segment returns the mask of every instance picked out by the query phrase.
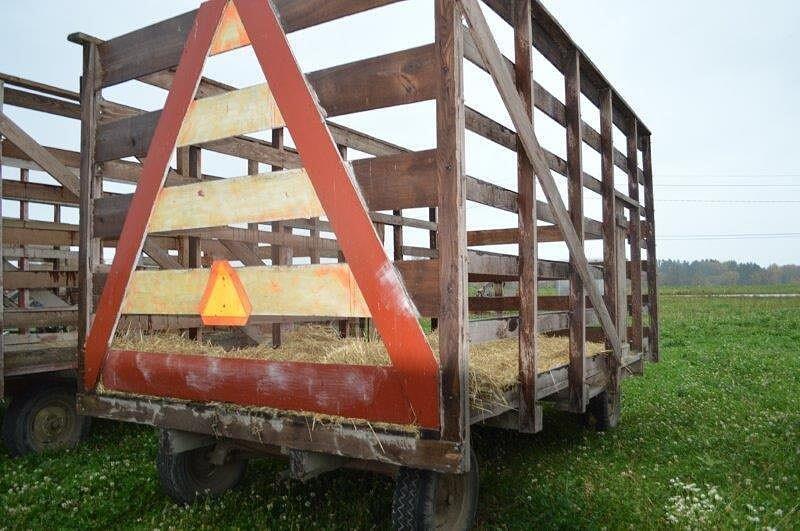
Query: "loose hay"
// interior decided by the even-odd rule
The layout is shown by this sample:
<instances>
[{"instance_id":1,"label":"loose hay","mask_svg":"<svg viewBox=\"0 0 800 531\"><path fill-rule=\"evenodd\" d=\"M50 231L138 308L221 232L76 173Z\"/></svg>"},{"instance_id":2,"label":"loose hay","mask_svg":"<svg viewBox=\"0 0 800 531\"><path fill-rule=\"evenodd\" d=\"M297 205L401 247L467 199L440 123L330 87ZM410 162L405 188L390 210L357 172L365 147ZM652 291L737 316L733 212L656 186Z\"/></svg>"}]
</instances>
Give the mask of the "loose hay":
<instances>
[{"instance_id":1,"label":"loose hay","mask_svg":"<svg viewBox=\"0 0 800 531\"><path fill-rule=\"evenodd\" d=\"M296 327L285 336L282 346L278 348L266 345L229 349L207 342L198 342L181 335L168 333L150 334L131 331L118 335L111 348L147 352L180 353L221 357L338 364L369 365L379 366L391 364L382 340L369 341L361 338L341 338L334 327L319 325L306 325ZM469 385L471 405L482 410L496 404L506 404L505 394L518 383L518 338L507 338L494 340L470 346ZM568 364L568 338L540 334L538 338L538 359L537 372L541 373ZM604 351L604 345L600 343L587 343L587 355L594 356ZM438 335L435 331L426 337L438 359ZM333 417L314 415L315 421L330 420L344 421Z\"/></svg>"}]
</instances>

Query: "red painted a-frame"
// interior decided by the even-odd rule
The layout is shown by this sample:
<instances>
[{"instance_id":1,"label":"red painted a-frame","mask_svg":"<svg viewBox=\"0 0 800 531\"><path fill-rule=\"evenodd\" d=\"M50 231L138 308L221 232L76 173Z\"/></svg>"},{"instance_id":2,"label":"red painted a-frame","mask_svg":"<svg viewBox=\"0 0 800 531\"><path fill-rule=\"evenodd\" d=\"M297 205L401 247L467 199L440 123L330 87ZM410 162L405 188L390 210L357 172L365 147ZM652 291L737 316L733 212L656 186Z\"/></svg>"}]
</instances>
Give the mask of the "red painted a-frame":
<instances>
[{"instance_id":1,"label":"red painted a-frame","mask_svg":"<svg viewBox=\"0 0 800 531\"><path fill-rule=\"evenodd\" d=\"M101 376L106 389L147 395L304 411L395 423L412 423L428 428L439 428L439 367L399 275L383 249L348 164L343 161L313 95L295 59L273 7L268 0L210 0L201 6L188 38L173 83L150 144L142 173L119 239L117 250L84 347L84 385L87 391L95 389ZM146 237L148 224L161 189L182 123L193 100L217 30L232 4L236 10L300 155L303 164L345 256L391 359L391 366L375 367L217 358L176 353L148 353L110 349L129 281Z\"/></svg>"}]
</instances>

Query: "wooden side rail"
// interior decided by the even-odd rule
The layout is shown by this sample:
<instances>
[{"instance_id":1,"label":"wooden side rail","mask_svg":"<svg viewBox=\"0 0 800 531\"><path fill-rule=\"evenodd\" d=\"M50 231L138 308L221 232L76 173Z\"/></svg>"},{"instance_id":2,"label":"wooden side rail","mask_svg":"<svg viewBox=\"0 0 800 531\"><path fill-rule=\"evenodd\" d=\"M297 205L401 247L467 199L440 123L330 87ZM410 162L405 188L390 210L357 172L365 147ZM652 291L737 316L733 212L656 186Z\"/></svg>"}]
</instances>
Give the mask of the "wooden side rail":
<instances>
[{"instance_id":1,"label":"wooden side rail","mask_svg":"<svg viewBox=\"0 0 800 531\"><path fill-rule=\"evenodd\" d=\"M319 103L329 116L333 116L429 100L435 97L435 74L433 70L433 45L423 46L313 72L306 76L319 98ZM251 113L249 107L255 101L266 102L269 108L269 91L264 84L225 94L198 99L193 105L208 116L214 108L227 102L234 104L234 111L226 117L213 134L199 134L191 127L191 117L179 136L179 145L202 143L250 132L270 129L284 125L276 116L257 112ZM102 162L132 156L145 156L161 111L154 111L101 125L98 130L97 161ZM247 126L235 133L224 125L226 121ZM371 96L364 99L362 91L369 91ZM242 117L250 117L243 122Z\"/></svg>"}]
</instances>

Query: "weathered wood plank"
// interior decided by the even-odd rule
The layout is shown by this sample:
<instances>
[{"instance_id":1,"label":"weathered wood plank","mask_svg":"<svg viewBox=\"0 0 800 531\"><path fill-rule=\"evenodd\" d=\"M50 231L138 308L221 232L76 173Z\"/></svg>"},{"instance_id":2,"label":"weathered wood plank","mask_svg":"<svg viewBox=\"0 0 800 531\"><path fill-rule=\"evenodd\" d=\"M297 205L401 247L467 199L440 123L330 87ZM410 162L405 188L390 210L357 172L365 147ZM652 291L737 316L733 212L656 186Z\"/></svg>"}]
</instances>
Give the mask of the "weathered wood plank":
<instances>
[{"instance_id":1,"label":"weathered wood plank","mask_svg":"<svg viewBox=\"0 0 800 531\"><path fill-rule=\"evenodd\" d=\"M570 366L568 371L571 410L582 414L586 409L588 401L587 395L585 367L586 347L585 331L586 327L586 293L575 263L577 258L585 256L584 240L583 211L582 125L580 99L581 92L580 79L580 56L577 50L570 53L566 62L565 87L565 107L569 214L577 236L579 248L570 250L570 264L569 291L570 307L569 345Z\"/></svg>"},{"instance_id":2,"label":"weathered wood plank","mask_svg":"<svg viewBox=\"0 0 800 531\"><path fill-rule=\"evenodd\" d=\"M293 316L307 315L361 317L368 317L370 313L347 264L332 264L302 266L270 266L237 268L236 271L248 295L252 308L252 315ZM185 269L187 270L135 271L132 276L122 309L123 314L195 315L200 313L200 302L210 275L210 269Z\"/></svg>"},{"instance_id":3,"label":"weathered wood plank","mask_svg":"<svg viewBox=\"0 0 800 531\"><path fill-rule=\"evenodd\" d=\"M438 247L440 267L439 278L440 307L439 316L439 348L440 352L442 406L443 412L442 439L461 442L464 452L468 452L469 441L468 344L467 332L466 199L464 160L463 45L462 18L455 0L436 0L434 5L436 54L433 62L438 88L436 99L439 230Z\"/></svg>"},{"instance_id":4,"label":"weathered wood plank","mask_svg":"<svg viewBox=\"0 0 800 531\"><path fill-rule=\"evenodd\" d=\"M100 58L103 70L103 79L97 81L98 86L106 87L177 66L186 41L195 19L197 11L196 9L109 40L99 46ZM300 2L293 0L276 0L274 4L286 32L291 32L398 1L394 0L319 0Z\"/></svg>"},{"instance_id":5,"label":"weathered wood plank","mask_svg":"<svg viewBox=\"0 0 800 531\"><path fill-rule=\"evenodd\" d=\"M268 84L264 83L224 94L196 100L190 105L178 136L177 147L203 143L248 133L258 132L283 126L284 122Z\"/></svg>"},{"instance_id":6,"label":"weathered wood plank","mask_svg":"<svg viewBox=\"0 0 800 531\"><path fill-rule=\"evenodd\" d=\"M537 388L537 320L538 316L537 297L538 293L537 232L535 211L536 197L535 176L532 165L522 146L518 146L517 164L519 203L518 225L519 231L519 281L520 315L518 360L520 388L519 395L519 431L532 434L542 429L542 409L536 404ZM515 4L514 36L515 46L515 80L529 120L533 120L534 95L533 84L531 0L517 0Z\"/></svg>"},{"instance_id":7,"label":"weathered wood plank","mask_svg":"<svg viewBox=\"0 0 800 531\"><path fill-rule=\"evenodd\" d=\"M3 289L41 289L64 288L76 288L78 285L78 277L76 271L6 271L4 275Z\"/></svg>"}]
</instances>

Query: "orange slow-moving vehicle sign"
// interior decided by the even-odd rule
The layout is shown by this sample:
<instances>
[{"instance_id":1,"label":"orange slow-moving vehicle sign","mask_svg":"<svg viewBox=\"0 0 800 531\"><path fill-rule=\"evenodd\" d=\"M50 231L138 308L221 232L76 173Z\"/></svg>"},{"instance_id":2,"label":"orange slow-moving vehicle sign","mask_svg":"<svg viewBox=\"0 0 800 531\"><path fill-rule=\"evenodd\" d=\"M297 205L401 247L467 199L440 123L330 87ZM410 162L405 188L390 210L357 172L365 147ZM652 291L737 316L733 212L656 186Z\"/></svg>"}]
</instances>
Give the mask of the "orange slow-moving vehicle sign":
<instances>
[{"instance_id":1,"label":"orange slow-moving vehicle sign","mask_svg":"<svg viewBox=\"0 0 800 531\"><path fill-rule=\"evenodd\" d=\"M272 3L264 0L210 0L202 4L189 34L173 83L152 138L139 180L118 241L117 250L84 347L84 387L91 392L101 378L106 389L152 396L211 401L315 412L438 429L440 425L439 392L439 365L419 323L417 313L398 272L387 255L377 235L350 166L342 159L316 100L294 56ZM184 121L195 97L207 55L247 44L242 29L246 33L321 205L391 360L391 366L366 366L235 359L176 353L149 353L109 349L126 295ZM226 262L215 263L198 311L207 325L246 324L250 315L250 302L234 268ZM216 36L233 37L230 42L220 43Z\"/></svg>"},{"instance_id":2,"label":"orange slow-moving vehicle sign","mask_svg":"<svg viewBox=\"0 0 800 531\"><path fill-rule=\"evenodd\" d=\"M213 262L207 286L200 303L200 314L203 324L207 326L243 326L247 324L252 307L244 287L236 272L227 261L218 260Z\"/></svg>"}]
</instances>

